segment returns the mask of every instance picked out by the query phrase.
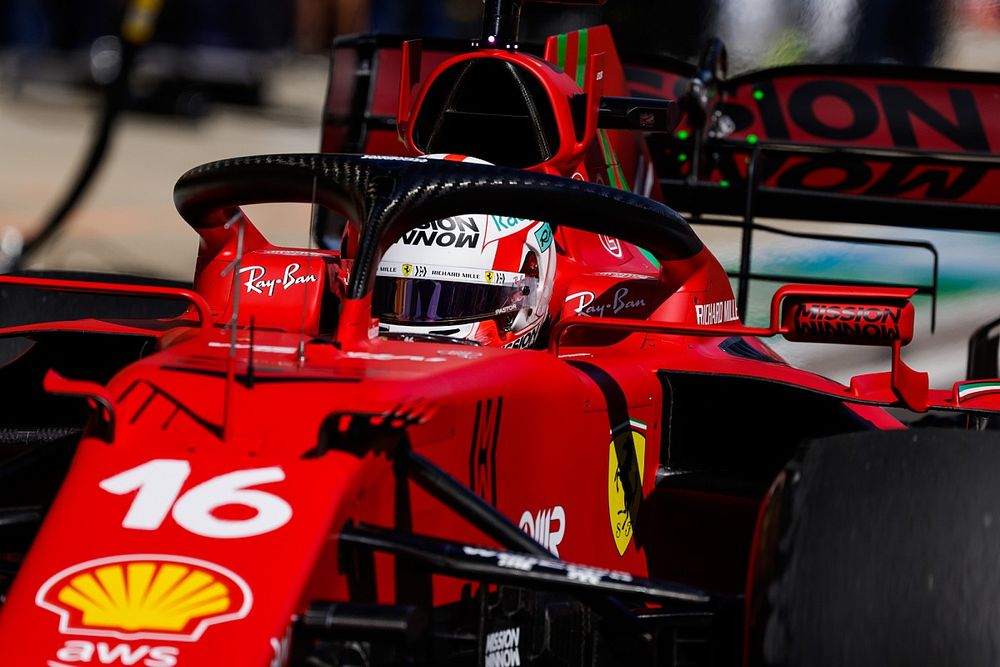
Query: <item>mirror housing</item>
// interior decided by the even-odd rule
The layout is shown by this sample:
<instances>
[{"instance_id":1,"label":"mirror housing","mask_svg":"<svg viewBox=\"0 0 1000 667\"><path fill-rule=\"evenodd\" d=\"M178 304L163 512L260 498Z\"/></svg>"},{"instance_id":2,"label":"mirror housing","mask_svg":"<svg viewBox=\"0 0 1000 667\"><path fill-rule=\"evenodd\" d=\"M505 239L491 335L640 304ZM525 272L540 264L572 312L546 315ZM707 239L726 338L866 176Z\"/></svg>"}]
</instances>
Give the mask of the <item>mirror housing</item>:
<instances>
[{"instance_id":1,"label":"mirror housing","mask_svg":"<svg viewBox=\"0 0 1000 667\"><path fill-rule=\"evenodd\" d=\"M914 327L914 308L911 302L887 299L881 300L843 299L805 296L793 296L783 300L781 322L785 338L790 341L876 346L906 345L912 340Z\"/></svg>"}]
</instances>

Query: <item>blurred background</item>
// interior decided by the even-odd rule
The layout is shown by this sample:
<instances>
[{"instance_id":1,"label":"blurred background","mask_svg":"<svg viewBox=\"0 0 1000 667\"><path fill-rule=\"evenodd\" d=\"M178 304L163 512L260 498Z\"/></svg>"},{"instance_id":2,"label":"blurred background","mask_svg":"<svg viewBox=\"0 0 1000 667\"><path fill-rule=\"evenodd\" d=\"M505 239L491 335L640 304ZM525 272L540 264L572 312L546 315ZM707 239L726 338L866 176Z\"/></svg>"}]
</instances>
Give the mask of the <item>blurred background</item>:
<instances>
[{"instance_id":1,"label":"blurred background","mask_svg":"<svg viewBox=\"0 0 1000 667\"><path fill-rule=\"evenodd\" d=\"M126 7L155 14L157 0L0 0L0 250L15 248L21 237L30 238L63 199L100 132L104 99L100 87L115 78L124 61L133 55L122 108L108 137L102 165L61 231L34 255L26 268L127 272L177 280L191 280L198 240L174 212L171 189L178 175L197 164L234 155L318 150L330 41L337 35L363 32L468 38L479 36L483 0L164 0L150 34L141 37L141 52L116 39ZM522 18L522 42L541 42L548 34L606 22L629 49L667 54L694 62L709 37L721 36L728 46L731 74L781 64L816 62L882 62L1000 72L1000 0L609 0L604 7L527 6ZM972 327L1000 315L1000 241L990 235L912 231L906 237L931 239L942 251L942 285L947 293L938 320L950 323L931 340L925 318L910 363L933 371L933 382L948 383L964 373L966 336ZM753 265L763 271L790 272L821 260L823 270L863 278L865 266L886 262L858 248L792 248L759 234ZM250 214L274 243L308 244L308 211L285 206L254 207ZM842 348L779 346L783 354L841 380L871 362L844 363ZM738 236L705 228L708 244L731 267L738 257ZM904 257L894 270L908 277L911 268ZM871 234L901 234L874 228Z\"/></svg>"}]
</instances>

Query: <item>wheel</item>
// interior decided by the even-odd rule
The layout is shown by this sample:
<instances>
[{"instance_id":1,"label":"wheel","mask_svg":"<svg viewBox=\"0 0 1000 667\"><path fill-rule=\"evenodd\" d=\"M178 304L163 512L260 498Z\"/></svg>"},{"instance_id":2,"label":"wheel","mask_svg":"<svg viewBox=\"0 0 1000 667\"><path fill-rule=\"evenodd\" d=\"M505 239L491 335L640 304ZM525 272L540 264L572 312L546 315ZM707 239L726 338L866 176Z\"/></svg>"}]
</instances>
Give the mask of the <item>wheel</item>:
<instances>
[{"instance_id":1,"label":"wheel","mask_svg":"<svg viewBox=\"0 0 1000 667\"><path fill-rule=\"evenodd\" d=\"M747 600L746 664L775 666L994 665L1000 660L1000 457L1000 436L994 433L927 429L842 435L812 442L785 468L761 514L752 560Z\"/></svg>"}]
</instances>

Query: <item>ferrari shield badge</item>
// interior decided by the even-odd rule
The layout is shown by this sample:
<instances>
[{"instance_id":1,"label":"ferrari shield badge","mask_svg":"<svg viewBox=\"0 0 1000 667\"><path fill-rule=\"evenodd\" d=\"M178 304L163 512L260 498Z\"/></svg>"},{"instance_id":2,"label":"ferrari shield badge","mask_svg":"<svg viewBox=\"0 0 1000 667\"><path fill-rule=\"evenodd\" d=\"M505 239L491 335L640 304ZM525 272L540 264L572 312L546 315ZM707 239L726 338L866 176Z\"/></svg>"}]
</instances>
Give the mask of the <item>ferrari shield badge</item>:
<instances>
[{"instance_id":1,"label":"ferrari shield badge","mask_svg":"<svg viewBox=\"0 0 1000 667\"><path fill-rule=\"evenodd\" d=\"M608 479L608 507L612 534L620 556L624 554L633 537L633 519L636 515L641 500L646 438L646 424L632 419L628 424L623 424L613 430L609 450Z\"/></svg>"}]
</instances>

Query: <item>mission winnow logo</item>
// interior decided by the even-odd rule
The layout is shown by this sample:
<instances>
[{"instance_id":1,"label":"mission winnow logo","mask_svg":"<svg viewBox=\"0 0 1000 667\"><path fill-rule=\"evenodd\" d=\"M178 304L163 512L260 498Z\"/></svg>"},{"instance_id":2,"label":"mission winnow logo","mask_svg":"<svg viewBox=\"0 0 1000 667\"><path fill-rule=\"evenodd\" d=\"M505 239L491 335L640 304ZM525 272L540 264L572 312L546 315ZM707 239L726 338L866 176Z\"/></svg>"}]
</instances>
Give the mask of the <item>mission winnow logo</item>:
<instances>
[{"instance_id":1,"label":"mission winnow logo","mask_svg":"<svg viewBox=\"0 0 1000 667\"><path fill-rule=\"evenodd\" d=\"M509 667L521 665L519 648L520 628L512 628L489 633L486 638L485 655L485 667Z\"/></svg>"},{"instance_id":2,"label":"mission winnow logo","mask_svg":"<svg viewBox=\"0 0 1000 667\"><path fill-rule=\"evenodd\" d=\"M404 234L401 240L406 245L446 247L451 248L475 248L479 246L480 234L479 229L473 220L454 217L422 224Z\"/></svg>"}]
</instances>

